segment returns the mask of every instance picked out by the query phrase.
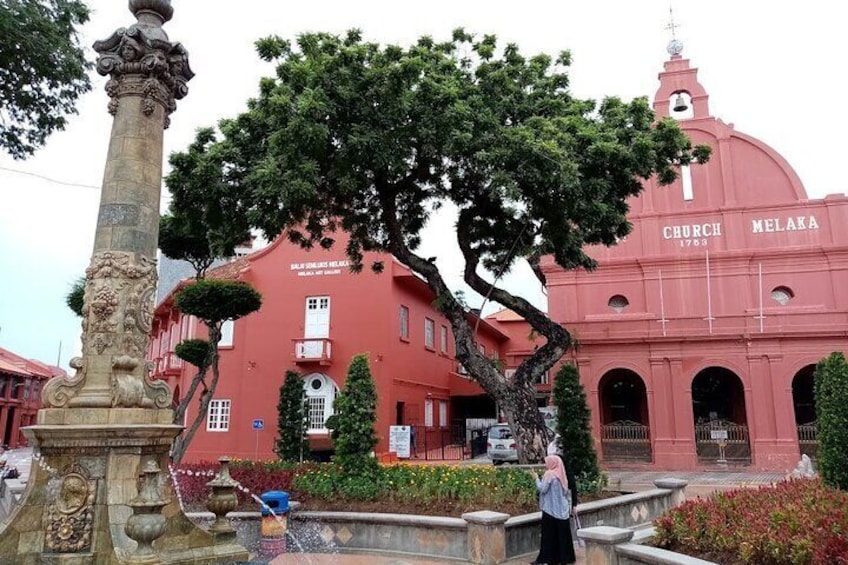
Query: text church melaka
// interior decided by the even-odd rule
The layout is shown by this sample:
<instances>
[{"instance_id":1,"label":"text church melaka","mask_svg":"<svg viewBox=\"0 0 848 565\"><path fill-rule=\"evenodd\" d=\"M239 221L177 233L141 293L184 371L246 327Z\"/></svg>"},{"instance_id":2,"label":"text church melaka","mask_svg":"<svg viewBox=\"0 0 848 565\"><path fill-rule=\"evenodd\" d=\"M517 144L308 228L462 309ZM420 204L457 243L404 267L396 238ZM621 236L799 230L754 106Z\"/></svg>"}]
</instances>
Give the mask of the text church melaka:
<instances>
[{"instance_id":1,"label":"text church melaka","mask_svg":"<svg viewBox=\"0 0 848 565\"><path fill-rule=\"evenodd\" d=\"M593 431L600 457L606 466L682 470L729 467L777 471L791 470L803 453L816 456L813 373L816 362L834 351L845 351L848 328L848 199L841 194L810 200L793 168L769 146L709 114L707 93L674 41L653 102L658 117L673 116L695 144L707 144L713 149L709 163L682 168L679 180L665 188L647 180L644 191L629 203L633 232L613 247L590 249L599 266L594 272L562 270L548 257L543 262L547 285L549 315L571 331L581 345L563 360L577 365L591 407ZM215 276L246 279L264 295L263 309L227 327L221 349L222 378L206 420L189 451L189 460L212 459L223 453L245 458L273 458L278 391L286 370L295 369L306 377L310 444L315 451L332 449L325 425L353 354L368 352L378 393L378 453L388 450L389 425L414 425L423 433L438 433L443 443L466 444L471 419L496 418L496 407L455 361L452 334L446 321L432 306L433 297L426 285L396 260L383 274L350 274L341 249L304 251L280 238L266 248L217 269ZM172 354L176 342L204 331L173 308L173 292L157 307L151 352L157 375L183 391L194 373ZM502 311L476 322L479 347L502 362L507 374L534 350L529 325L510 312ZM538 384L539 405L545 405L552 389L546 380ZM257 418L266 423L262 431L253 430Z\"/></svg>"}]
</instances>

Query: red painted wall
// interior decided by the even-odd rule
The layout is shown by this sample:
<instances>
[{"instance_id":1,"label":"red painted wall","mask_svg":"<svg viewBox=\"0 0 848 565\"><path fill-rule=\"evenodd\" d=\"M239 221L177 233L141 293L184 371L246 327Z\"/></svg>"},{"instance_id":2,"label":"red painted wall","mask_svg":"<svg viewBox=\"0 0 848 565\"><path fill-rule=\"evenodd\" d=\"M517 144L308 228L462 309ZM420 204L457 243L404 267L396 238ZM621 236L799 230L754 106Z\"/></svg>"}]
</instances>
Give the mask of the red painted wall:
<instances>
[{"instance_id":1,"label":"red painted wall","mask_svg":"<svg viewBox=\"0 0 848 565\"><path fill-rule=\"evenodd\" d=\"M273 447L276 434L278 392L287 369L296 370L302 374L321 373L343 389L350 359L356 354L367 353L378 392L377 429L379 441L376 452L388 451L388 426L398 423L398 402L404 402L403 423L425 425L425 404L429 398L433 403L433 427L447 426L454 416L450 411L451 382L463 382L463 393L482 395L479 386L457 375L453 335L445 318L432 307L433 297L427 286L404 266L385 256L386 272L377 275L366 268L359 274L350 273L347 266L331 262L344 262L344 241L337 242L335 250L316 249L307 251L280 238L265 249L239 260L236 265L210 272L210 276L235 276L252 284L264 296L261 310L234 323L232 347L220 347L221 378L214 398L231 400L230 422L228 431L207 431L205 424L198 432L187 455L189 460L215 459L222 454L245 458L274 458ZM184 322L170 295L157 309L150 356L158 360L156 374L184 392L195 370L167 352L179 341L162 336L165 331L178 334ZM325 363L295 361L295 340L304 338L306 298L330 296L330 324L331 358ZM483 322L477 339L490 353L507 337ZM409 339L400 338L400 306L409 308ZM311 434L311 442L314 449L331 449L327 434ZM434 348L425 347L425 318L434 320ZM446 352L441 351L441 327L448 328ZM251 426L255 418L264 420L265 429L256 433ZM206 330L195 323L191 336L202 337ZM439 401L447 402L447 412L442 422ZM192 422L197 409L192 404L186 422ZM366 257L366 265L382 257L375 255ZM308 264L323 263L336 266L312 266Z\"/></svg>"}]
</instances>

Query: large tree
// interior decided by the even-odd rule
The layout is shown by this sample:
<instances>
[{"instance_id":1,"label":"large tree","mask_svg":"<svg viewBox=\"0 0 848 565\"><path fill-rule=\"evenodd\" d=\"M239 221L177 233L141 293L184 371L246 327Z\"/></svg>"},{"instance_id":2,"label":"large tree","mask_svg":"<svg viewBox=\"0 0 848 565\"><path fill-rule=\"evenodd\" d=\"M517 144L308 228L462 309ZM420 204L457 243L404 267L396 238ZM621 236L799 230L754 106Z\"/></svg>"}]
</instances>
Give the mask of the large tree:
<instances>
[{"instance_id":1,"label":"large tree","mask_svg":"<svg viewBox=\"0 0 848 565\"><path fill-rule=\"evenodd\" d=\"M227 320L234 320L260 308L261 296L250 286L236 281L205 281L206 271L217 261L232 257L236 246L249 240L251 236L245 213L239 211L240 201L221 173L226 148L215 143L213 130L199 129L194 142L184 151L169 156L171 169L165 180L171 196L168 212L160 220L158 244L163 254L172 259L187 261L193 266L198 283L177 292L176 304L186 315L194 315L205 322L209 330L209 340L188 340L178 345L175 351L180 358L196 366L198 370L181 396L175 400L174 422L182 425L190 404L197 400L198 412L186 431L175 442L172 455L177 462L183 457L194 435L205 417L219 380L218 351L222 324ZM208 379L210 369L213 377Z\"/></svg>"},{"instance_id":2,"label":"large tree","mask_svg":"<svg viewBox=\"0 0 848 565\"><path fill-rule=\"evenodd\" d=\"M67 114L74 113L78 97L91 89L87 72L91 65L85 58L79 39L78 27L89 20L89 9L81 0L4 0L0 5L0 98L0 147L18 160L33 154L53 131L64 129Z\"/></svg>"},{"instance_id":3,"label":"large tree","mask_svg":"<svg viewBox=\"0 0 848 565\"><path fill-rule=\"evenodd\" d=\"M492 282L484 270L503 275L519 261L528 261L542 284L541 256L549 255L564 269L596 266L583 247L593 244L611 245L629 232L626 199L641 192L641 181L656 174L661 184L673 181L678 165L707 159L708 148L692 148L689 140L671 119L657 122L645 98L624 102L612 96L599 103L575 98L568 91L569 54L524 56L515 45L498 46L495 36L474 37L458 29L450 41L437 42L426 36L409 48L365 42L356 30L343 37L321 33L303 34L294 45L274 36L257 43L260 57L277 65L275 77L262 79L258 97L249 101L247 112L221 123L221 178L238 188L249 209L251 222L272 237L286 230L290 239L305 246L332 247L339 229L350 234L346 250L354 271L362 270L366 251L389 252L421 276L437 296L436 303L450 322L455 338L457 359L503 409L514 432L521 462L538 461L545 455L546 430L535 400L535 383L571 346L570 333L529 302ZM476 347L473 326L436 265L418 252L422 230L432 214L447 202L457 207L456 239L465 261L463 277L469 287L520 314L546 341L508 377ZM378 259L370 267L383 269Z\"/></svg>"}]
</instances>

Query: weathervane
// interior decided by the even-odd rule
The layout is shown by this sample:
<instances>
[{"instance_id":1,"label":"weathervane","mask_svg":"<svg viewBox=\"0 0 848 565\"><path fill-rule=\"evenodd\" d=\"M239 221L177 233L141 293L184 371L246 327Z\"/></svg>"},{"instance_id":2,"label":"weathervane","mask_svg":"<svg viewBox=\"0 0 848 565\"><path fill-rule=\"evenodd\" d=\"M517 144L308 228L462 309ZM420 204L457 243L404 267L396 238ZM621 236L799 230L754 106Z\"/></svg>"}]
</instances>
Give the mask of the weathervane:
<instances>
[{"instance_id":1,"label":"weathervane","mask_svg":"<svg viewBox=\"0 0 848 565\"><path fill-rule=\"evenodd\" d=\"M667 52L673 57L678 56L682 53L683 47L683 43L676 38L676 32L677 28L682 26L674 21L673 8L669 5L669 21L665 28L666 29L671 31L672 37L671 41L667 44Z\"/></svg>"}]
</instances>

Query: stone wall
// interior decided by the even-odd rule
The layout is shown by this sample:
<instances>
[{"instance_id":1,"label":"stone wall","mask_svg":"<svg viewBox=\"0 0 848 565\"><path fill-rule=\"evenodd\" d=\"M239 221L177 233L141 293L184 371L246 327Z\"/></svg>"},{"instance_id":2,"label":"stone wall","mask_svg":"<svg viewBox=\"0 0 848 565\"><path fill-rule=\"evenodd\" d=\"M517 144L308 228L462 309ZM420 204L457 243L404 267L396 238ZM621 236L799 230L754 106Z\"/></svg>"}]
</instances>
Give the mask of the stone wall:
<instances>
[{"instance_id":1,"label":"stone wall","mask_svg":"<svg viewBox=\"0 0 848 565\"><path fill-rule=\"evenodd\" d=\"M411 554L447 562L460 561L492 565L523 556L531 556L538 552L541 516L539 512L513 517L497 512L485 511L468 513L459 518L390 514L377 514L346 512L312 512L299 510L292 513L289 522L289 551L328 552L361 552L395 554ZM620 531L632 533L647 526L665 510L683 501L686 482L675 479L655 481L658 488L640 493L624 495L578 505L576 510L584 529L594 526L626 528ZM239 543L250 550L259 546L260 516L258 512L229 513L238 534ZM193 520L211 520L211 514L190 514Z\"/></svg>"}]
</instances>

